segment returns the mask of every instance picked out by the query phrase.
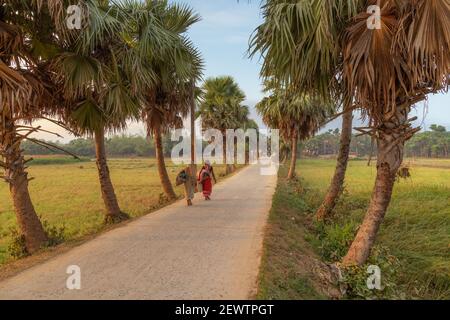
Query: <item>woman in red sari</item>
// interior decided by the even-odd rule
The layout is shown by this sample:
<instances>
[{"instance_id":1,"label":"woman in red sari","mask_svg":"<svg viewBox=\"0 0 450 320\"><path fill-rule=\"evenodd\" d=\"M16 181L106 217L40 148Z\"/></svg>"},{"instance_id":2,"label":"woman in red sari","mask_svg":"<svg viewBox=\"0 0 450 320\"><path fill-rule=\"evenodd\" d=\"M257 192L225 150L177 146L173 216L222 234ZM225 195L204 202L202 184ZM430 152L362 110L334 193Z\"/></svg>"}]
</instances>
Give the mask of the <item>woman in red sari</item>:
<instances>
[{"instance_id":1,"label":"woman in red sari","mask_svg":"<svg viewBox=\"0 0 450 320\"><path fill-rule=\"evenodd\" d=\"M198 179L199 181L202 185L203 197L204 195L205 200L211 200L210 198L212 191L212 179L214 179L214 183L216 183L216 179L213 168L211 165L209 160L206 160L204 165L200 171Z\"/></svg>"}]
</instances>

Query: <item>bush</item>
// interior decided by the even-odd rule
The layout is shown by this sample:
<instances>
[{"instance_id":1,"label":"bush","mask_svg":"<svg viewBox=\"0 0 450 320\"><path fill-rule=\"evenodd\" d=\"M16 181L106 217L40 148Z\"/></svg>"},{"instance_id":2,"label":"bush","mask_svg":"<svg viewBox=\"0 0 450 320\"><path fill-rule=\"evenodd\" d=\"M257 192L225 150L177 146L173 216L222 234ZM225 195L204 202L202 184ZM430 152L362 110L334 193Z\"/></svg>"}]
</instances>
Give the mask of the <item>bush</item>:
<instances>
[{"instance_id":1,"label":"bush","mask_svg":"<svg viewBox=\"0 0 450 320\"><path fill-rule=\"evenodd\" d=\"M19 259L30 255L26 247L25 237L18 229L13 227L9 231L8 238L9 238L7 251L9 256L14 259ZM44 247L50 247L55 246L64 242L65 240L65 226L50 226L46 220L41 219L44 230L48 237L48 241L44 245Z\"/></svg>"},{"instance_id":2,"label":"bush","mask_svg":"<svg viewBox=\"0 0 450 320\"><path fill-rule=\"evenodd\" d=\"M387 248L379 246L375 246L372 250L370 258L366 265L359 267L355 266L341 269L342 276L340 283L347 299L366 299L370 300L377 299L406 299L403 288L397 285L400 266L399 261L388 252ZM342 222L331 224L321 223L317 223L316 228L317 236L319 240L319 251L324 260L331 262L341 261L347 252L354 238L358 226L355 221ZM367 285L367 280L370 275L367 271L370 265L378 266L381 271L381 290L373 289L369 289Z\"/></svg>"},{"instance_id":3,"label":"bush","mask_svg":"<svg viewBox=\"0 0 450 320\"><path fill-rule=\"evenodd\" d=\"M163 192L159 194L158 203L161 207L162 206L170 202L170 201L167 195Z\"/></svg>"},{"instance_id":4,"label":"bush","mask_svg":"<svg viewBox=\"0 0 450 320\"><path fill-rule=\"evenodd\" d=\"M64 225L60 226L53 226L49 224L46 220L41 219L45 233L47 234L48 240L46 244L45 243L45 247L52 247L60 244L64 242L66 237L65 236L65 227Z\"/></svg>"},{"instance_id":5,"label":"bush","mask_svg":"<svg viewBox=\"0 0 450 320\"><path fill-rule=\"evenodd\" d=\"M342 257L346 254L347 250L354 238L357 228L357 223L353 222L348 222L344 225L334 224L329 225L324 223L318 223L317 227L318 237L320 241L320 245L319 248L321 252L322 257L329 262L340 261Z\"/></svg>"},{"instance_id":6,"label":"bush","mask_svg":"<svg viewBox=\"0 0 450 320\"><path fill-rule=\"evenodd\" d=\"M364 299L368 300L383 299L406 299L405 290L398 285L397 286L398 275L401 267L399 261L388 252L387 248L377 246L373 248L371 256L368 263L362 267L355 266L342 269L341 287L345 288L345 297L348 299ZM367 282L369 275L368 268L371 265L379 267L381 271L381 290L375 289L369 289Z\"/></svg>"},{"instance_id":7,"label":"bush","mask_svg":"<svg viewBox=\"0 0 450 320\"><path fill-rule=\"evenodd\" d=\"M10 228L9 230L8 239L9 237L8 246L8 250L7 248L8 255L14 259L19 259L28 256L29 254L26 248L25 237L24 235L19 232L20 231L15 228Z\"/></svg>"}]
</instances>

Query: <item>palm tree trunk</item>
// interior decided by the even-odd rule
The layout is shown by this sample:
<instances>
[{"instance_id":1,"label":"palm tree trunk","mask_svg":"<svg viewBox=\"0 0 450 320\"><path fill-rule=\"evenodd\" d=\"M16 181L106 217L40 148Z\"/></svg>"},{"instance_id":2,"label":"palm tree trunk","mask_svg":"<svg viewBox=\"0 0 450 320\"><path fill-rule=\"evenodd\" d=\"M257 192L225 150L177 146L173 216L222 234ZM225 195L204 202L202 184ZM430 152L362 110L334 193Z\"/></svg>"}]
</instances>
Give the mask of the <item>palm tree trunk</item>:
<instances>
[{"instance_id":1,"label":"palm tree trunk","mask_svg":"<svg viewBox=\"0 0 450 320\"><path fill-rule=\"evenodd\" d=\"M343 266L358 265L362 265L367 261L376 238L379 229L391 200L394 185L397 173L403 160L405 142L419 129L412 129L408 119L409 108L402 108L398 107L399 110L390 118L385 121L378 129L377 142L378 149L377 153L378 157L377 162L377 174L370 204L364 219L350 248L343 260Z\"/></svg>"},{"instance_id":2,"label":"palm tree trunk","mask_svg":"<svg viewBox=\"0 0 450 320\"><path fill-rule=\"evenodd\" d=\"M232 165L227 164L227 138L225 133L223 136L223 157L224 163L226 166L226 175L231 174L233 171Z\"/></svg>"},{"instance_id":3,"label":"palm tree trunk","mask_svg":"<svg viewBox=\"0 0 450 320\"><path fill-rule=\"evenodd\" d=\"M238 159L237 140L235 139L233 143L234 156L233 160L234 158L234 163L232 165L232 170L233 172L237 170L236 164L237 164Z\"/></svg>"},{"instance_id":4,"label":"palm tree trunk","mask_svg":"<svg viewBox=\"0 0 450 320\"><path fill-rule=\"evenodd\" d=\"M342 130L340 140L339 154L337 160L337 164L333 178L330 186L323 202L316 214L317 220L322 221L329 218L342 192L347 168L348 166L348 161L352 136L352 123L353 117L352 112L346 112L343 116Z\"/></svg>"},{"instance_id":5,"label":"palm tree trunk","mask_svg":"<svg viewBox=\"0 0 450 320\"><path fill-rule=\"evenodd\" d=\"M116 223L121 221L127 218L125 214L121 212L118 202L111 179L109 169L107 163L105 146L104 129L102 128L94 132L95 144L96 156L96 160L98 171L101 189L102 196L105 206L106 210L105 223Z\"/></svg>"},{"instance_id":6,"label":"palm tree trunk","mask_svg":"<svg viewBox=\"0 0 450 320\"><path fill-rule=\"evenodd\" d=\"M197 179L197 165L195 159L196 161L196 141L195 118L196 107L195 94L195 83L192 83L191 107L190 110L190 119L191 141L191 156L190 171L191 181L194 186L193 187L195 191L195 187Z\"/></svg>"},{"instance_id":7,"label":"palm tree trunk","mask_svg":"<svg viewBox=\"0 0 450 320\"><path fill-rule=\"evenodd\" d=\"M248 165L249 164L250 154L250 149L249 144L250 143L246 142L245 149L245 165Z\"/></svg>"},{"instance_id":8,"label":"palm tree trunk","mask_svg":"<svg viewBox=\"0 0 450 320\"><path fill-rule=\"evenodd\" d=\"M291 158L289 173L288 174L287 179L291 180L291 179L295 178L296 174L296 167L298 148L298 133L297 131L293 134L292 139Z\"/></svg>"},{"instance_id":9,"label":"palm tree trunk","mask_svg":"<svg viewBox=\"0 0 450 320\"><path fill-rule=\"evenodd\" d=\"M176 194L170 181L170 179L166 168L163 150L162 139L161 129L158 127L153 130L154 141L155 143L156 155L158 171L161 182L163 189L169 200L173 200L177 198Z\"/></svg>"},{"instance_id":10,"label":"palm tree trunk","mask_svg":"<svg viewBox=\"0 0 450 320\"><path fill-rule=\"evenodd\" d=\"M25 169L25 161L22 152L20 148L21 138L17 136L14 121L6 117L2 120L0 117L0 126L3 130L0 133L0 154L5 162L0 161L0 166L4 168L4 178L9 184L10 192L13 200L13 204L20 231L25 239L25 245L28 253L33 253L41 248L41 247L48 239L46 234L34 208L33 204L31 200L28 188L28 174Z\"/></svg>"}]
</instances>

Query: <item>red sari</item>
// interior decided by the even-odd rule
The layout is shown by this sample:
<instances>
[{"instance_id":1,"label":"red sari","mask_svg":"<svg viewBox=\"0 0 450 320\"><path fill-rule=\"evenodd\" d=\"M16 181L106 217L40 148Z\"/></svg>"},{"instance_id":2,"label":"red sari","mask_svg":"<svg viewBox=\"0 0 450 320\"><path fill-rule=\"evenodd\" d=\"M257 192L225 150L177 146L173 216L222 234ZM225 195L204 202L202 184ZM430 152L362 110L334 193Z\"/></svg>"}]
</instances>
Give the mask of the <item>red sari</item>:
<instances>
[{"instance_id":1,"label":"red sari","mask_svg":"<svg viewBox=\"0 0 450 320\"><path fill-rule=\"evenodd\" d=\"M198 179L202 185L203 195L205 197L209 197L212 193L212 180L211 173L207 168L203 167L200 171Z\"/></svg>"}]
</instances>

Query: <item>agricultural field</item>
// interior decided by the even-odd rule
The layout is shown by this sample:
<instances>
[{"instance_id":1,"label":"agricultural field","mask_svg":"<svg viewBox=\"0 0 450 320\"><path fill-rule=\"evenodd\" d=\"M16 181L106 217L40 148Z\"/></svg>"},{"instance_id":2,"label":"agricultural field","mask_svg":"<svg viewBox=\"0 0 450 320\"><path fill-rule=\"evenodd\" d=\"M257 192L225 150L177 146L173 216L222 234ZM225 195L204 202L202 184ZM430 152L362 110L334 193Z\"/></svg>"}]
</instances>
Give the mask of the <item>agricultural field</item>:
<instances>
[{"instance_id":1,"label":"agricultural field","mask_svg":"<svg viewBox=\"0 0 450 320\"><path fill-rule=\"evenodd\" d=\"M62 230L65 240L69 241L79 239L87 235L95 234L104 228L103 220L104 206L101 196L96 163L87 158L75 162L72 158L57 156L46 156L44 157L35 157L29 168L29 176L35 178L30 183L30 193L37 212L46 225L56 229ZM155 160L151 159L135 158L137 159L110 159L109 163L112 179L119 202L123 211L133 217L141 216L151 212L167 204L160 183ZM0 265L9 260L8 249L11 231L16 228L16 221L7 184L3 182L0 186ZM166 165L170 176L173 183L180 168L167 161ZM216 166L216 176L220 180L226 171L220 166ZM177 193L181 198L184 189L180 186L175 189Z\"/></svg>"},{"instance_id":2,"label":"agricultural field","mask_svg":"<svg viewBox=\"0 0 450 320\"><path fill-rule=\"evenodd\" d=\"M362 219L369 202L376 172L375 165L368 167L366 161L350 161L346 179L344 195L336 209L336 218L333 225L314 225L314 214L322 200L334 171L335 161L302 159L298 163L297 173L299 178L299 182L289 183L285 181L286 168L281 168L279 181L270 216L268 232L265 242L265 251L261 269L259 299L306 299L329 298L303 269L305 258L314 257L328 263L339 261L346 252ZM408 159L404 162L410 165L411 178L402 179L396 183L392 201L378 236L370 263L382 265L382 280L387 288L373 296L365 288L366 275L353 282L354 289L346 298L429 299L450 299L450 160L434 160Z\"/></svg>"},{"instance_id":3,"label":"agricultural field","mask_svg":"<svg viewBox=\"0 0 450 320\"><path fill-rule=\"evenodd\" d=\"M443 159L423 158L408 158L405 160L405 164L409 165L412 167L424 167L450 169L450 159Z\"/></svg>"}]
</instances>

